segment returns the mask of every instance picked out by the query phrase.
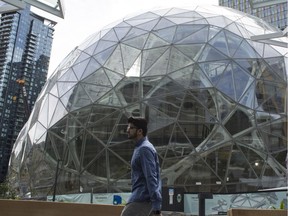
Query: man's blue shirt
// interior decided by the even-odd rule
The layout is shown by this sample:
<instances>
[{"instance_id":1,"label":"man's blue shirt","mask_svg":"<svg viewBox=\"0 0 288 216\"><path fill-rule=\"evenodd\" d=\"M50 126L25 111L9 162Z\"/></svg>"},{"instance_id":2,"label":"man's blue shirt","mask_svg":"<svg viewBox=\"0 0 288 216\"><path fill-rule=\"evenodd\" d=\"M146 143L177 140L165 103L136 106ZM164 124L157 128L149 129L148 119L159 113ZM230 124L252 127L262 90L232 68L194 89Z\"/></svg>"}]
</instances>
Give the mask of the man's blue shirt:
<instances>
[{"instance_id":1,"label":"man's blue shirt","mask_svg":"<svg viewBox=\"0 0 288 216\"><path fill-rule=\"evenodd\" d=\"M161 191L161 186L160 173L159 162L158 158L157 153L153 145L148 141L147 137L145 137L138 142L135 147L131 161L131 165L132 169L131 173L132 189L132 193L129 198L128 202L142 202L144 201L151 202L153 210L161 210L161 204L162 200Z\"/></svg>"}]
</instances>

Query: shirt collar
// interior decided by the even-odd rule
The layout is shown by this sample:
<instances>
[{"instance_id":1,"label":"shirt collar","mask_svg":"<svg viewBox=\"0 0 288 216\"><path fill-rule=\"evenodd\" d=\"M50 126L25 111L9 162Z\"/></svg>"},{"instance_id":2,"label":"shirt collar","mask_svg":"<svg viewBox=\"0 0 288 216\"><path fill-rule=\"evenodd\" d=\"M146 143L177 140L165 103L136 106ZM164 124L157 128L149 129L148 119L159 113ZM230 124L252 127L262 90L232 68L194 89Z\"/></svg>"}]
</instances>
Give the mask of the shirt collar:
<instances>
[{"instance_id":1,"label":"shirt collar","mask_svg":"<svg viewBox=\"0 0 288 216\"><path fill-rule=\"evenodd\" d=\"M146 139L147 141L147 137L146 136L142 138L136 143L136 147L139 147Z\"/></svg>"}]
</instances>

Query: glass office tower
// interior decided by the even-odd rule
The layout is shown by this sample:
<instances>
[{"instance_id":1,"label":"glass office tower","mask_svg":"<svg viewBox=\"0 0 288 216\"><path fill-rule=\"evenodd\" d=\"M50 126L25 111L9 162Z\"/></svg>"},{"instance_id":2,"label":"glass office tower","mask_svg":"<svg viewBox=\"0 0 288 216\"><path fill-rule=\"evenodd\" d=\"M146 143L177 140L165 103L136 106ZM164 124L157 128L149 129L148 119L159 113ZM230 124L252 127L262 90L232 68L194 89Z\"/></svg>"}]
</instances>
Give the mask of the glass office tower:
<instances>
[{"instance_id":1,"label":"glass office tower","mask_svg":"<svg viewBox=\"0 0 288 216\"><path fill-rule=\"evenodd\" d=\"M26 9L7 13L1 13L0 30L0 181L3 181L6 175L9 160L12 147L20 131L26 122L37 98L37 97L46 81L53 38L53 30L54 23L43 18L31 12L28 5Z\"/></svg>"},{"instance_id":2,"label":"glass office tower","mask_svg":"<svg viewBox=\"0 0 288 216\"><path fill-rule=\"evenodd\" d=\"M284 30L287 26L287 5L288 7L287 1L271 0L268 1L266 0L219 0L219 5L229 7L258 17L262 19L276 27L277 27L282 30Z\"/></svg>"},{"instance_id":3,"label":"glass office tower","mask_svg":"<svg viewBox=\"0 0 288 216\"><path fill-rule=\"evenodd\" d=\"M122 20L90 36L64 59L47 82L39 96L29 119L17 139L11 156L9 178L22 194L29 192L34 196L45 196L52 193L56 184L58 194L86 192L103 193L130 192L130 161L134 146L127 138L126 130L128 116L142 116L148 119L149 125L148 137L155 146L160 157L162 182L164 187L182 188L187 192L220 192L225 193L255 191L261 188L272 188L286 185L286 173L285 162L287 142L287 58L287 49L249 39L254 35L281 31L258 18L229 8L216 6L199 7L190 8L171 8L143 13Z\"/></svg>"}]
</instances>

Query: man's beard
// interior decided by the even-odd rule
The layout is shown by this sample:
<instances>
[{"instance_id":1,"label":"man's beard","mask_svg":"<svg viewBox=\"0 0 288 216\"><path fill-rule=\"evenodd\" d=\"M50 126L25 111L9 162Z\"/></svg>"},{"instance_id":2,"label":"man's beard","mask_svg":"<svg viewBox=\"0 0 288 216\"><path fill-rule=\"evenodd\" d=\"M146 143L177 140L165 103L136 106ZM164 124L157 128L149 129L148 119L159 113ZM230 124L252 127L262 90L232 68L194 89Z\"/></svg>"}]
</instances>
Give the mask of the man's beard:
<instances>
[{"instance_id":1,"label":"man's beard","mask_svg":"<svg viewBox=\"0 0 288 216\"><path fill-rule=\"evenodd\" d=\"M135 139L136 138L136 134L135 133L133 134L128 134L128 139Z\"/></svg>"}]
</instances>

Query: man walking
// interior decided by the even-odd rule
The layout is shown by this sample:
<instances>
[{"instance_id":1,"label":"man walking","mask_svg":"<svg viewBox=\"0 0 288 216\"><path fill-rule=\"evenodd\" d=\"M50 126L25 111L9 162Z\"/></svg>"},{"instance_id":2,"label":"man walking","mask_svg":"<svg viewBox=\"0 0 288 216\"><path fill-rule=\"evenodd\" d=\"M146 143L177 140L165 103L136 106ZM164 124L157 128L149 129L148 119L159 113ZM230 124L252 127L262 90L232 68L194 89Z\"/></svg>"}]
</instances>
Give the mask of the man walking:
<instances>
[{"instance_id":1,"label":"man walking","mask_svg":"<svg viewBox=\"0 0 288 216\"><path fill-rule=\"evenodd\" d=\"M128 126L127 128L128 138L135 141L135 148L132 156L131 163L131 173L132 189L132 193L128 200L127 204L122 211L121 216L162 216L161 211L161 204L162 200L161 191L161 187L160 170L158 156L156 151L153 145L149 141L147 137L146 138L148 128L146 119L142 118L136 118L130 117L128 120Z\"/></svg>"}]
</instances>

